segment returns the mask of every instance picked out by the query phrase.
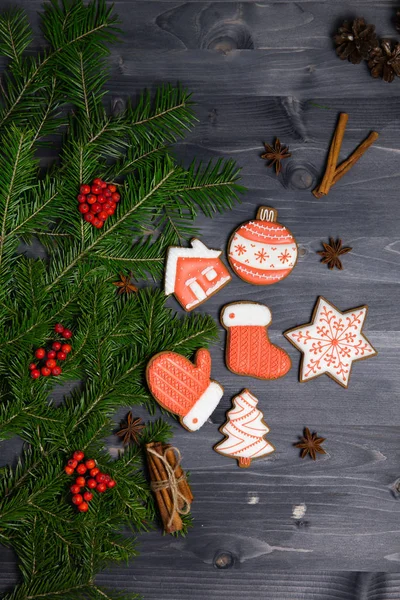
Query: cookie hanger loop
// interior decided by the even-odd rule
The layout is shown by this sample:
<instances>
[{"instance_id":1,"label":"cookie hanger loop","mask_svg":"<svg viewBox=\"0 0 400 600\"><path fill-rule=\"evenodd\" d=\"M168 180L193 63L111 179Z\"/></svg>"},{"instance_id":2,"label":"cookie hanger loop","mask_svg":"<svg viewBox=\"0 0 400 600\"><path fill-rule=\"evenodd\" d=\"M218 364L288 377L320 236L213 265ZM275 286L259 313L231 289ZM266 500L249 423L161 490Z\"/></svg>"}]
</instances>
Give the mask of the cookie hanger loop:
<instances>
[{"instance_id":1,"label":"cookie hanger loop","mask_svg":"<svg viewBox=\"0 0 400 600\"><path fill-rule=\"evenodd\" d=\"M271 222L275 222L277 221L278 211L275 209L271 207L265 206L260 206L257 212L256 219L259 220Z\"/></svg>"}]
</instances>

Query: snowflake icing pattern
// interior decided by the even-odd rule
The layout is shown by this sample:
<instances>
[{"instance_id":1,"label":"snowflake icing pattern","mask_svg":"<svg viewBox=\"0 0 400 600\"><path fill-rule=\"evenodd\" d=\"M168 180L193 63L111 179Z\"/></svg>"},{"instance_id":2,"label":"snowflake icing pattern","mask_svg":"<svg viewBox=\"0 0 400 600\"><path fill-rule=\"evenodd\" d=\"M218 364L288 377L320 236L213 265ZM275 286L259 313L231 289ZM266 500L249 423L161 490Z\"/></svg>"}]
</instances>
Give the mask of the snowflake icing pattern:
<instances>
[{"instance_id":1,"label":"snowflake icing pattern","mask_svg":"<svg viewBox=\"0 0 400 600\"><path fill-rule=\"evenodd\" d=\"M362 327L366 316L367 308L363 307L343 314L321 297L318 302L317 309L312 323L295 329L286 333L286 337L300 350L304 353L301 372L301 381L306 381L325 373L329 375L344 387L347 387L353 361L373 356L377 353L362 333Z\"/></svg>"},{"instance_id":2,"label":"snowflake icing pattern","mask_svg":"<svg viewBox=\"0 0 400 600\"><path fill-rule=\"evenodd\" d=\"M291 257L291 256L287 249L285 249L285 251L281 253L278 257L281 262L281 263L286 264L284 263L288 262Z\"/></svg>"},{"instance_id":3,"label":"snowflake icing pattern","mask_svg":"<svg viewBox=\"0 0 400 600\"><path fill-rule=\"evenodd\" d=\"M255 257L260 263L261 264L269 258L269 256L266 252L265 249L262 249L255 253Z\"/></svg>"},{"instance_id":4,"label":"snowflake icing pattern","mask_svg":"<svg viewBox=\"0 0 400 600\"><path fill-rule=\"evenodd\" d=\"M236 253L240 256L245 253L248 252L243 244L239 244L235 246Z\"/></svg>"}]
</instances>

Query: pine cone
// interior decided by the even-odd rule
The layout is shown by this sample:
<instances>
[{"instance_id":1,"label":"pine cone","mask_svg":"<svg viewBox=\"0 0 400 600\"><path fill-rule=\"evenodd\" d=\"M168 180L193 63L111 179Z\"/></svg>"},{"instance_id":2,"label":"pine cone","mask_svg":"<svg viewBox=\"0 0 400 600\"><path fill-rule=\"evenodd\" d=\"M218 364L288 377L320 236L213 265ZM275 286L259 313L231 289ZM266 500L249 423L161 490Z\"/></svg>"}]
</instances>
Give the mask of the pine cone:
<instances>
[{"instance_id":1,"label":"pine cone","mask_svg":"<svg viewBox=\"0 0 400 600\"><path fill-rule=\"evenodd\" d=\"M374 25L368 25L363 18L357 18L351 23L345 20L334 37L337 55L343 60L347 59L354 64L358 64L364 59L368 59L371 50L379 45L376 35Z\"/></svg>"},{"instance_id":2,"label":"pine cone","mask_svg":"<svg viewBox=\"0 0 400 600\"><path fill-rule=\"evenodd\" d=\"M371 71L371 75L376 78L382 77L384 81L391 83L396 76L400 76L400 43L397 43L393 48L391 40L382 40L380 46L371 51L368 65Z\"/></svg>"}]
</instances>

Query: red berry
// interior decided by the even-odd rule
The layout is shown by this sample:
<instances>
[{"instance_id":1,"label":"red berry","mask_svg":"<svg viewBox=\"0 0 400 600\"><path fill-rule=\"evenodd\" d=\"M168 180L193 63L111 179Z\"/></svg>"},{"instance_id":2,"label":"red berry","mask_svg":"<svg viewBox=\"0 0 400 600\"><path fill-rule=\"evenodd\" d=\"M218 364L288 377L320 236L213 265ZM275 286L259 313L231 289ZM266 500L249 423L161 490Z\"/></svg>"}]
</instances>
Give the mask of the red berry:
<instances>
[{"instance_id":1,"label":"red berry","mask_svg":"<svg viewBox=\"0 0 400 600\"><path fill-rule=\"evenodd\" d=\"M40 371L37 369L32 369L30 375L31 373L31 378L36 379L38 379L40 376Z\"/></svg>"},{"instance_id":2,"label":"red berry","mask_svg":"<svg viewBox=\"0 0 400 600\"><path fill-rule=\"evenodd\" d=\"M100 186L102 189L106 189L107 187L107 183L103 181L102 182L100 185Z\"/></svg>"},{"instance_id":3,"label":"red berry","mask_svg":"<svg viewBox=\"0 0 400 600\"><path fill-rule=\"evenodd\" d=\"M86 184L80 186L80 193L83 194L89 194L90 190L90 186Z\"/></svg>"},{"instance_id":4,"label":"red berry","mask_svg":"<svg viewBox=\"0 0 400 600\"><path fill-rule=\"evenodd\" d=\"M107 212L102 210L102 211L99 212L98 217L100 219L103 221L104 221L108 218L108 214Z\"/></svg>"},{"instance_id":5,"label":"red berry","mask_svg":"<svg viewBox=\"0 0 400 600\"><path fill-rule=\"evenodd\" d=\"M112 192L108 189L104 189L102 193L106 198L110 198L112 194Z\"/></svg>"},{"instance_id":6,"label":"red berry","mask_svg":"<svg viewBox=\"0 0 400 600\"><path fill-rule=\"evenodd\" d=\"M102 208L104 210L106 210L111 207L111 203L108 199L104 204Z\"/></svg>"},{"instance_id":7,"label":"red berry","mask_svg":"<svg viewBox=\"0 0 400 600\"><path fill-rule=\"evenodd\" d=\"M94 217L93 213L89 213L91 212L87 213L84 216L85 221L89 222L89 223L93 221Z\"/></svg>"},{"instance_id":8,"label":"red berry","mask_svg":"<svg viewBox=\"0 0 400 600\"><path fill-rule=\"evenodd\" d=\"M86 195L82 194L79 194L77 197L77 199L79 203L83 203L86 202Z\"/></svg>"},{"instance_id":9,"label":"red berry","mask_svg":"<svg viewBox=\"0 0 400 600\"><path fill-rule=\"evenodd\" d=\"M103 227L104 223L104 221L100 220L99 221L96 225L96 228L99 229Z\"/></svg>"},{"instance_id":10,"label":"red berry","mask_svg":"<svg viewBox=\"0 0 400 600\"><path fill-rule=\"evenodd\" d=\"M87 512L89 508L88 504L87 503L83 501L82 503L78 505L78 510L81 512Z\"/></svg>"},{"instance_id":11,"label":"red berry","mask_svg":"<svg viewBox=\"0 0 400 600\"><path fill-rule=\"evenodd\" d=\"M105 474L104 474L100 472L96 475L96 479L97 483L101 483L105 482Z\"/></svg>"},{"instance_id":12,"label":"red berry","mask_svg":"<svg viewBox=\"0 0 400 600\"><path fill-rule=\"evenodd\" d=\"M54 328L55 332L60 334L63 333L64 329L64 326L62 324L58 323L57 323Z\"/></svg>"},{"instance_id":13,"label":"red berry","mask_svg":"<svg viewBox=\"0 0 400 600\"><path fill-rule=\"evenodd\" d=\"M87 470L87 467L83 464L79 464L76 470L81 475L85 474Z\"/></svg>"},{"instance_id":14,"label":"red berry","mask_svg":"<svg viewBox=\"0 0 400 600\"><path fill-rule=\"evenodd\" d=\"M85 486L86 482L84 477L80 476L78 477L77 477L75 481L76 485L80 486L81 487Z\"/></svg>"},{"instance_id":15,"label":"red berry","mask_svg":"<svg viewBox=\"0 0 400 600\"><path fill-rule=\"evenodd\" d=\"M114 184L108 184L108 189L113 193L115 193L117 188L116 187Z\"/></svg>"},{"instance_id":16,"label":"red berry","mask_svg":"<svg viewBox=\"0 0 400 600\"><path fill-rule=\"evenodd\" d=\"M51 369L55 367L56 367L56 361L54 359L50 359L46 361L46 367L50 368Z\"/></svg>"},{"instance_id":17,"label":"red berry","mask_svg":"<svg viewBox=\"0 0 400 600\"><path fill-rule=\"evenodd\" d=\"M85 462L85 467L86 465L87 469L92 469L94 468L96 464L95 460L91 459L89 459Z\"/></svg>"},{"instance_id":18,"label":"red berry","mask_svg":"<svg viewBox=\"0 0 400 600\"><path fill-rule=\"evenodd\" d=\"M52 344L52 349L56 351L59 351L61 348L61 343L57 341Z\"/></svg>"},{"instance_id":19,"label":"red berry","mask_svg":"<svg viewBox=\"0 0 400 600\"><path fill-rule=\"evenodd\" d=\"M86 202L89 204L93 204L97 201L97 197L95 195L91 194L90 193L87 197Z\"/></svg>"},{"instance_id":20,"label":"red berry","mask_svg":"<svg viewBox=\"0 0 400 600\"><path fill-rule=\"evenodd\" d=\"M71 352L72 348L73 347L69 344L66 343L62 345L61 350L67 354Z\"/></svg>"},{"instance_id":21,"label":"red berry","mask_svg":"<svg viewBox=\"0 0 400 600\"><path fill-rule=\"evenodd\" d=\"M42 359L46 356L46 352L44 348L38 348L35 352L35 357L40 360L41 359Z\"/></svg>"},{"instance_id":22,"label":"red berry","mask_svg":"<svg viewBox=\"0 0 400 600\"><path fill-rule=\"evenodd\" d=\"M111 477L107 474L105 474L105 477L104 482L107 483L111 480Z\"/></svg>"},{"instance_id":23,"label":"red berry","mask_svg":"<svg viewBox=\"0 0 400 600\"><path fill-rule=\"evenodd\" d=\"M65 328L63 332L62 337L66 339L70 339L71 338L73 334L72 331L66 328Z\"/></svg>"},{"instance_id":24,"label":"red berry","mask_svg":"<svg viewBox=\"0 0 400 600\"><path fill-rule=\"evenodd\" d=\"M72 501L73 503L77 505L78 505L82 504L83 500L83 499L82 495L78 494L74 495L73 494Z\"/></svg>"},{"instance_id":25,"label":"red berry","mask_svg":"<svg viewBox=\"0 0 400 600\"><path fill-rule=\"evenodd\" d=\"M95 467L90 470L90 473L91 477L96 477L97 474L100 473L100 472L99 468Z\"/></svg>"},{"instance_id":26,"label":"red berry","mask_svg":"<svg viewBox=\"0 0 400 600\"><path fill-rule=\"evenodd\" d=\"M111 208L107 208L105 212L106 212L108 216L112 216L114 214L115 210L116 209L109 207Z\"/></svg>"},{"instance_id":27,"label":"red berry","mask_svg":"<svg viewBox=\"0 0 400 600\"><path fill-rule=\"evenodd\" d=\"M92 185L100 186L100 188L103 182L100 178L95 178L92 183L94 184Z\"/></svg>"},{"instance_id":28,"label":"red berry","mask_svg":"<svg viewBox=\"0 0 400 600\"><path fill-rule=\"evenodd\" d=\"M89 478L86 483L88 488L92 489L96 488L97 484L96 480L92 478Z\"/></svg>"},{"instance_id":29,"label":"red berry","mask_svg":"<svg viewBox=\"0 0 400 600\"><path fill-rule=\"evenodd\" d=\"M97 185L92 185L91 190L92 193L96 195L100 194L101 192L101 187Z\"/></svg>"},{"instance_id":30,"label":"red berry","mask_svg":"<svg viewBox=\"0 0 400 600\"><path fill-rule=\"evenodd\" d=\"M114 202L118 202L120 199L120 195L117 193L113 193L111 197Z\"/></svg>"},{"instance_id":31,"label":"red berry","mask_svg":"<svg viewBox=\"0 0 400 600\"><path fill-rule=\"evenodd\" d=\"M89 212L90 208L89 204L85 203L82 203L78 208L78 209L81 214L85 214Z\"/></svg>"},{"instance_id":32,"label":"red berry","mask_svg":"<svg viewBox=\"0 0 400 600\"><path fill-rule=\"evenodd\" d=\"M115 487L116 483L116 481L112 479L111 478L109 482L107 482L107 487L110 488L111 488Z\"/></svg>"},{"instance_id":33,"label":"red berry","mask_svg":"<svg viewBox=\"0 0 400 600\"><path fill-rule=\"evenodd\" d=\"M34 363L30 363L29 368L30 371L37 369L37 365Z\"/></svg>"},{"instance_id":34,"label":"red berry","mask_svg":"<svg viewBox=\"0 0 400 600\"><path fill-rule=\"evenodd\" d=\"M84 457L84 453L81 451L75 451L73 455L73 458L79 462L83 460Z\"/></svg>"},{"instance_id":35,"label":"red berry","mask_svg":"<svg viewBox=\"0 0 400 600\"><path fill-rule=\"evenodd\" d=\"M74 459L70 459L69 461L68 459L68 466L69 466L75 469L77 467L78 463L79 462Z\"/></svg>"},{"instance_id":36,"label":"red berry","mask_svg":"<svg viewBox=\"0 0 400 600\"><path fill-rule=\"evenodd\" d=\"M79 494L80 490L81 492L81 487L75 484L70 487L71 494Z\"/></svg>"},{"instance_id":37,"label":"red berry","mask_svg":"<svg viewBox=\"0 0 400 600\"><path fill-rule=\"evenodd\" d=\"M97 198L97 199L100 204L104 204L106 201L106 197L102 195L99 195Z\"/></svg>"},{"instance_id":38,"label":"red berry","mask_svg":"<svg viewBox=\"0 0 400 600\"><path fill-rule=\"evenodd\" d=\"M90 207L90 211L94 214L95 214L99 212L102 210L101 204L98 202L96 202Z\"/></svg>"},{"instance_id":39,"label":"red berry","mask_svg":"<svg viewBox=\"0 0 400 600\"><path fill-rule=\"evenodd\" d=\"M66 356L67 356L65 352L61 351L57 353L57 359L62 361L66 360Z\"/></svg>"},{"instance_id":40,"label":"red berry","mask_svg":"<svg viewBox=\"0 0 400 600\"><path fill-rule=\"evenodd\" d=\"M104 483L98 483L96 487L96 490L100 493L104 493L107 489L107 485Z\"/></svg>"},{"instance_id":41,"label":"red berry","mask_svg":"<svg viewBox=\"0 0 400 600\"><path fill-rule=\"evenodd\" d=\"M88 502L92 500L93 496L94 495L90 492L86 492L83 494L84 500L88 501Z\"/></svg>"},{"instance_id":42,"label":"red berry","mask_svg":"<svg viewBox=\"0 0 400 600\"><path fill-rule=\"evenodd\" d=\"M56 352L54 350L50 350L47 354L47 358L50 359L54 359L56 356Z\"/></svg>"},{"instance_id":43,"label":"red berry","mask_svg":"<svg viewBox=\"0 0 400 600\"><path fill-rule=\"evenodd\" d=\"M61 367L57 366L56 366L51 369L52 376L59 376L62 372L62 371Z\"/></svg>"},{"instance_id":44,"label":"red berry","mask_svg":"<svg viewBox=\"0 0 400 600\"><path fill-rule=\"evenodd\" d=\"M50 368L46 367L42 367L41 370L41 374L46 377L50 376L52 372Z\"/></svg>"},{"instance_id":45,"label":"red berry","mask_svg":"<svg viewBox=\"0 0 400 600\"><path fill-rule=\"evenodd\" d=\"M63 468L65 469L64 470L67 475L72 475L74 471L73 467L67 466Z\"/></svg>"}]
</instances>

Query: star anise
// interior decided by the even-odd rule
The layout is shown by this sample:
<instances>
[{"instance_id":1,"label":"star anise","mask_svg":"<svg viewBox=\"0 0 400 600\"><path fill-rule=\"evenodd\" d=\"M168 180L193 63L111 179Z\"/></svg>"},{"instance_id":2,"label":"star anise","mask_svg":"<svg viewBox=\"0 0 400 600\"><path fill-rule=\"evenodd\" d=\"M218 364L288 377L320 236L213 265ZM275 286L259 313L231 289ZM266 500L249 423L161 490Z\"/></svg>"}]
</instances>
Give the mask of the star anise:
<instances>
[{"instance_id":1,"label":"star anise","mask_svg":"<svg viewBox=\"0 0 400 600\"><path fill-rule=\"evenodd\" d=\"M323 257L321 261L324 264L328 264L328 268L331 270L335 267L340 270L344 269L343 268L342 263L339 257L344 254L349 252L353 249L350 247L342 247L342 241L339 239L335 241L332 237L331 239L330 237L329 244L322 242L324 249L325 250L316 252Z\"/></svg>"},{"instance_id":2,"label":"star anise","mask_svg":"<svg viewBox=\"0 0 400 600\"><path fill-rule=\"evenodd\" d=\"M121 422L121 429L115 434L123 439L123 444L128 445L132 443L139 444L139 439L145 426L143 422L140 418L133 418L132 412L128 412L125 422Z\"/></svg>"},{"instance_id":3,"label":"star anise","mask_svg":"<svg viewBox=\"0 0 400 600\"><path fill-rule=\"evenodd\" d=\"M384 81L391 83L396 76L400 76L400 43L396 43L393 48L391 40L382 40L380 46L371 51L368 65L371 71L371 75L375 78L382 77Z\"/></svg>"},{"instance_id":4,"label":"star anise","mask_svg":"<svg viewBox=\"0 0 400 600\"><path fill-rule=\"evenodd\" d=\"M334 37L334 41L336 45L336 54L343 60L347 59L354 64L358 64L364 59L368 59L371 50L379 45L375 31L375 26L367 24L363 18L357 18L351 23L345 20L340 28L339 26L338 32Z\"/></svg>"},{"instance_id":5,"label":"star anise","mask_svg":"<svg viewBox=\"0 0 400 600\"><path fill-rule=\"evenodd\" d=\"M277 137L275 141L273 147L269 145L264 143L266 153L262 154L261 158L272 162L267 166L272 168L275 164L275 171L277 176L281 172L281 161L290 157L291 157L291 153L289 153L289 148L281 145L280 141Z\"/></svg>"},{"instance_id":6,"label":"star anise","mask_svg":"<svg viewBox=\"0 0 400 600\"><path fill-rule=\"evenodd\" d=\"M325 438L318 437L316 433L311 434L310 430L306 427L304 430L304 434L298 443L293 445L301 450L301 458L305 458L309 454L311 459L316 460L316 453L326 454L326 451L320 446L325 440Z\"/></svg>"},{"instance_id":7,"label":"star anise","mask_svg":"<svg viewBox=\"0 0 400 600\"><path fill-rule=\"evenodd\" d=\"M139 291L137 287L131 283L131 280L132 274L128 275L130 276L125 276L122 274L120 274L120 281L114 282L112 283L118 288L118 294L128 294Z\"/></svg>"}]
</instances>

